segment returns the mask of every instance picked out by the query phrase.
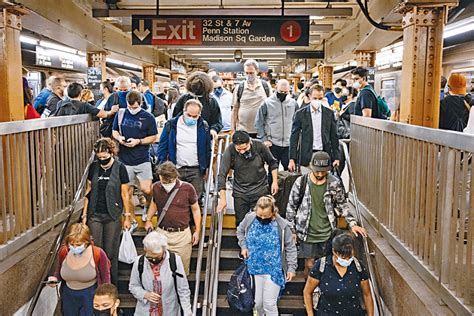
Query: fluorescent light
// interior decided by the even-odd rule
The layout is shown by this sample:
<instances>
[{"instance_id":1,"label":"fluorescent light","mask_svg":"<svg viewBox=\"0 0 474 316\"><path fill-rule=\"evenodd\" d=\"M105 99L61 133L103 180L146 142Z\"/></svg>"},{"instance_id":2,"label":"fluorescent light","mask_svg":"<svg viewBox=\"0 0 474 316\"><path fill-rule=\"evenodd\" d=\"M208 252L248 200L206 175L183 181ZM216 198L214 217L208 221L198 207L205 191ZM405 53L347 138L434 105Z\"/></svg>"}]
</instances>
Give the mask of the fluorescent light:
<instances>
[{"instance_id":1,"label":"fluorescent light","mask_svg":"<svg viewBox=\"0 0 474 316\"><path fill-rule=\"evenodd\" d=\"M467 32L474 30L474 18L472 15L471 17L464 19L446 26L444 31L443 38L447 38L461 34Z\"/></svg>"},{"instance_id":2,"label":"fluorescent light","mask_svg":"<svg viewBox=\"0 0 474 316\"><path fill-rule=\"evenodd\" d=\"M474 22L472 23L460 26L444 32L443 37L444 38L446 39L447 38L458 35L464 33L474 30Z\"/></svg>"},{"instance_id":3,"label":"fluorescent light","mask_svg":"<svg viewBox=\"0 0 474 316\"><path fill-rule=\"evenodd\" d=\"M199 57L198 60L234 60L234 58L232 57ZM285 57L278 57L260 58L254 58L250 56L246 56L246 58L253 59L259 59L263 61L270 60L284 60L287 58Z\"/></svg>"},{"instance_id":4,"label":"fluorescent light","mask_svg":"<svg viewBox=\"0 0 474 316\"><path fill-rule=\"evenodd\" d=\"M251 52L245 53L244 51L243 55L246 57L248 56L246 55L257 56L280 56L278 55L286 56L286 52L273 52L263 53ZM233 57L235 55L232 53L221 53L215 52L217 53L193 53L189 55L196 56L211 56L209 55L216 56L229 56Z\"/></svg>"},{"instance_id":5,"label":"fluorescent light","mask_svg":"<svg viewBox=\"0 0 474 316\"><path fill-rule=\"evenodd\" d=\"M325 18L322 16L310 16L310 19L313 20L322 20Z\"/></svg>"},{"instance_id":6,"label":"fluorescent light","mask_svg":"<svg viewBox=\"0 0 474 316\"><path fill-rule=\"evenodd\" d=\"M233 58L234 54L232 53L212 53L213 56L232 56ZM208 56L211 54L209 53L193 53L190 55L195 56Z\"/></svg>"},{"instance_id":7,"label":"fluorescent light","mask_svg":"<svg viewBox=\"0 0 474 316\"><path fill-rule=\"evenodd\" d=\"M126 67L138 69L141 69L142 67L136 64L125 62L122 64Z\"/></svg>"},{"instance_id":8,"label":"fluorescent light","mask_svg":"<svg viewBox=\"0 0 474 316\"><path fill-rule=\"evenodd\" d=\"M265 50L293 50L296 48L292 47L241 47L232 48L214 47L190 47L188 48L179 48L179 50L183 50L210 51L217 50L226 51L245 50L256 50L260 51Z\"/></svg>"},{"instance_id":9,"label":"fluorescent light","mask_svg":"<svg viewBox=\"0 0 474 316\"><path fill-rule=\"evenodd\" d=\"M124 63L122 61L111 58L106 58L106 61L117 65L124 65Z\"/></svg>"},{"instance_id":10,"label":"fluorescent light","mask_svg":"<svg viewBox=\"0 0 474 316\"><path fill-rule=\"evenodd\" d=\"M38 43L38 39L22 35L20 35L20 41L24 43L35 45L39 44Z\"/></svg>"},{"instance_id":11,"label":"fluorescent light","mask_svg":"<svg viewBox=\"0 0 474 316\"><path fill-rule=\"evenodd\" d=\"M39 45L44 47L52 49L69 53L73 54L77 54L78 50L62 45L42 40L40 40L39 43Z\"/></svg>"}]
</instances>

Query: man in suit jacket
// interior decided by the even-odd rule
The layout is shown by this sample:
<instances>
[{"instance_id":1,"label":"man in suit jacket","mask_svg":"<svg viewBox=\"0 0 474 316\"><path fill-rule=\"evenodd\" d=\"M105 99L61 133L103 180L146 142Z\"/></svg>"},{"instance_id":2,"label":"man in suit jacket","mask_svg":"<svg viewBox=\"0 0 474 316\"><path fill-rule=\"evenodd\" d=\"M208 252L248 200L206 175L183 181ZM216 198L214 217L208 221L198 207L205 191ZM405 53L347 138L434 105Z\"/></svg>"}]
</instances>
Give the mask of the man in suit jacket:
<instances>
[{"instance_id":1,"label":"man in suit jacket","mask_svg":"<svg viewBox=\"0 0 474 316\"><path fill-rule=\"evenodd\" d=\"M324 151L330 154L333 166L339 166L339 145L337 135L337 127L334 113L331 109L324 105L324 88L316 83L310 88L309 93L311 104L298 110L293 117L292 132L291 130L289 155L290 159L288 167L290 171L296 170L296 162L298 162L303 166L308 166L313 153L317 151Z\"/></svg>"}]
</instances>

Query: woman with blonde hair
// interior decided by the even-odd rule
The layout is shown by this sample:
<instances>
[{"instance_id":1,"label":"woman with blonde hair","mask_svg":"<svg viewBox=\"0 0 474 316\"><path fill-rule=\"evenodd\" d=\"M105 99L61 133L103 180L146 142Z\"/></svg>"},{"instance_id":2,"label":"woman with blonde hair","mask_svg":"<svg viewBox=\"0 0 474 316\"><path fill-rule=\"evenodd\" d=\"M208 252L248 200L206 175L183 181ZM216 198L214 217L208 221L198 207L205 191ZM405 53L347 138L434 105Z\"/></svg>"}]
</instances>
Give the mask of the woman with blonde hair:
<instances>
[{"instance_id":1,"label":"woman with blonde hair","mask_svg":"<svg viewBox=\"0 0 474 316\"><path fill-rule=\"evenodd\" d=\"M95 100L94 95L91 90L87 89L83 89L81 92L80 96L80 100L81 102L85 102L91 104L91 105L95 105Z\"/></svg>"},{"instance_id":2,"label":"woman with blonde hair","mask_svg":"<svg viewBox=\"0 0 474 316\"><path fill-rule=\"evenodd\" d=\"M237 228L237 236L239 245L241 248L241 254L247 261L249 274L255 276L255 305L258 315L274 316L278 316L277 301L285 287L285 283L290 281L296 276L297 260L297 251L289 223L279 215L275 200L272 195L267 195L260 198L257 202L254 212L249 212Z\"/></svg>"},{"instance_id":3,"label":"woman with blonde hair","mask_svg":"<svg viewBox=\"0 0 474 316\"><path fill-rule=\"evenodd\" d=\"M93 300L95 288L102 284L110 283L110 262L105 253L102 249L93 245L90 231L88 227L81 223L76 223L71 225L64 241L64 245L59 249L57 264L54 274L48 278L48 284L53 287L57 286L59 281L63 281L60 288L61 296L61 310L63 315L93 315Z\"/></svg>"}]
</instances>

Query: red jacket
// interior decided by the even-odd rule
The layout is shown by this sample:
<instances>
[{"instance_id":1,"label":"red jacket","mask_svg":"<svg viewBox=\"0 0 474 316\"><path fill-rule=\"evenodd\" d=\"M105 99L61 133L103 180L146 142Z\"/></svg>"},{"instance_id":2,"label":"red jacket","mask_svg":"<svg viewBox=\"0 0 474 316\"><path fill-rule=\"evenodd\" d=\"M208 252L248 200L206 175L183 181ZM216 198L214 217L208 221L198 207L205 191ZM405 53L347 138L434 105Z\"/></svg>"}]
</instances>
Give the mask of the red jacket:
<instances>
[{"instance_id":1,"label":"red jacket","mask_svg":"<svg viewBox=\"0 0 474 316\"><path fill-rule=\"evenodd\" d=\"M92 245L93 249L93 256L94 258L97 277L97 286L104 284L110 283L110 262L105 252L100 248ZM62 280L60 273L64 259L65 259L69 251L68 246L64 245L60 249L58 255L58 260L54 275L59 281L63 281Z\"/></svg>"}]
</instances>

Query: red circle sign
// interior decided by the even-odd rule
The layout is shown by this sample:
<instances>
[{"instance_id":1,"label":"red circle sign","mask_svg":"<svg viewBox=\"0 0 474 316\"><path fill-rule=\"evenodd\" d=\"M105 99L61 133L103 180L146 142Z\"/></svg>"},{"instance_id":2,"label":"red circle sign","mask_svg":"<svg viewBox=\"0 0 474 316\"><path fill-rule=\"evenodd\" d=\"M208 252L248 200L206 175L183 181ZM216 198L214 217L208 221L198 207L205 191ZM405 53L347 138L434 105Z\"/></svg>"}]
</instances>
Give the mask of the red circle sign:
<instances>
[{"instance_id":1,"label":"red circle sign","mask_svg":"<svg viewBox=\"0 0 474 316\"><path fill-rule=\"evenodd\" d=\"M280 34L282 39L287 42L295 42L300 39L302 32L302 31L301 27L299 23L295 21L288 21L283 23L280 29Z\"/></svg>"}]
</instances>

